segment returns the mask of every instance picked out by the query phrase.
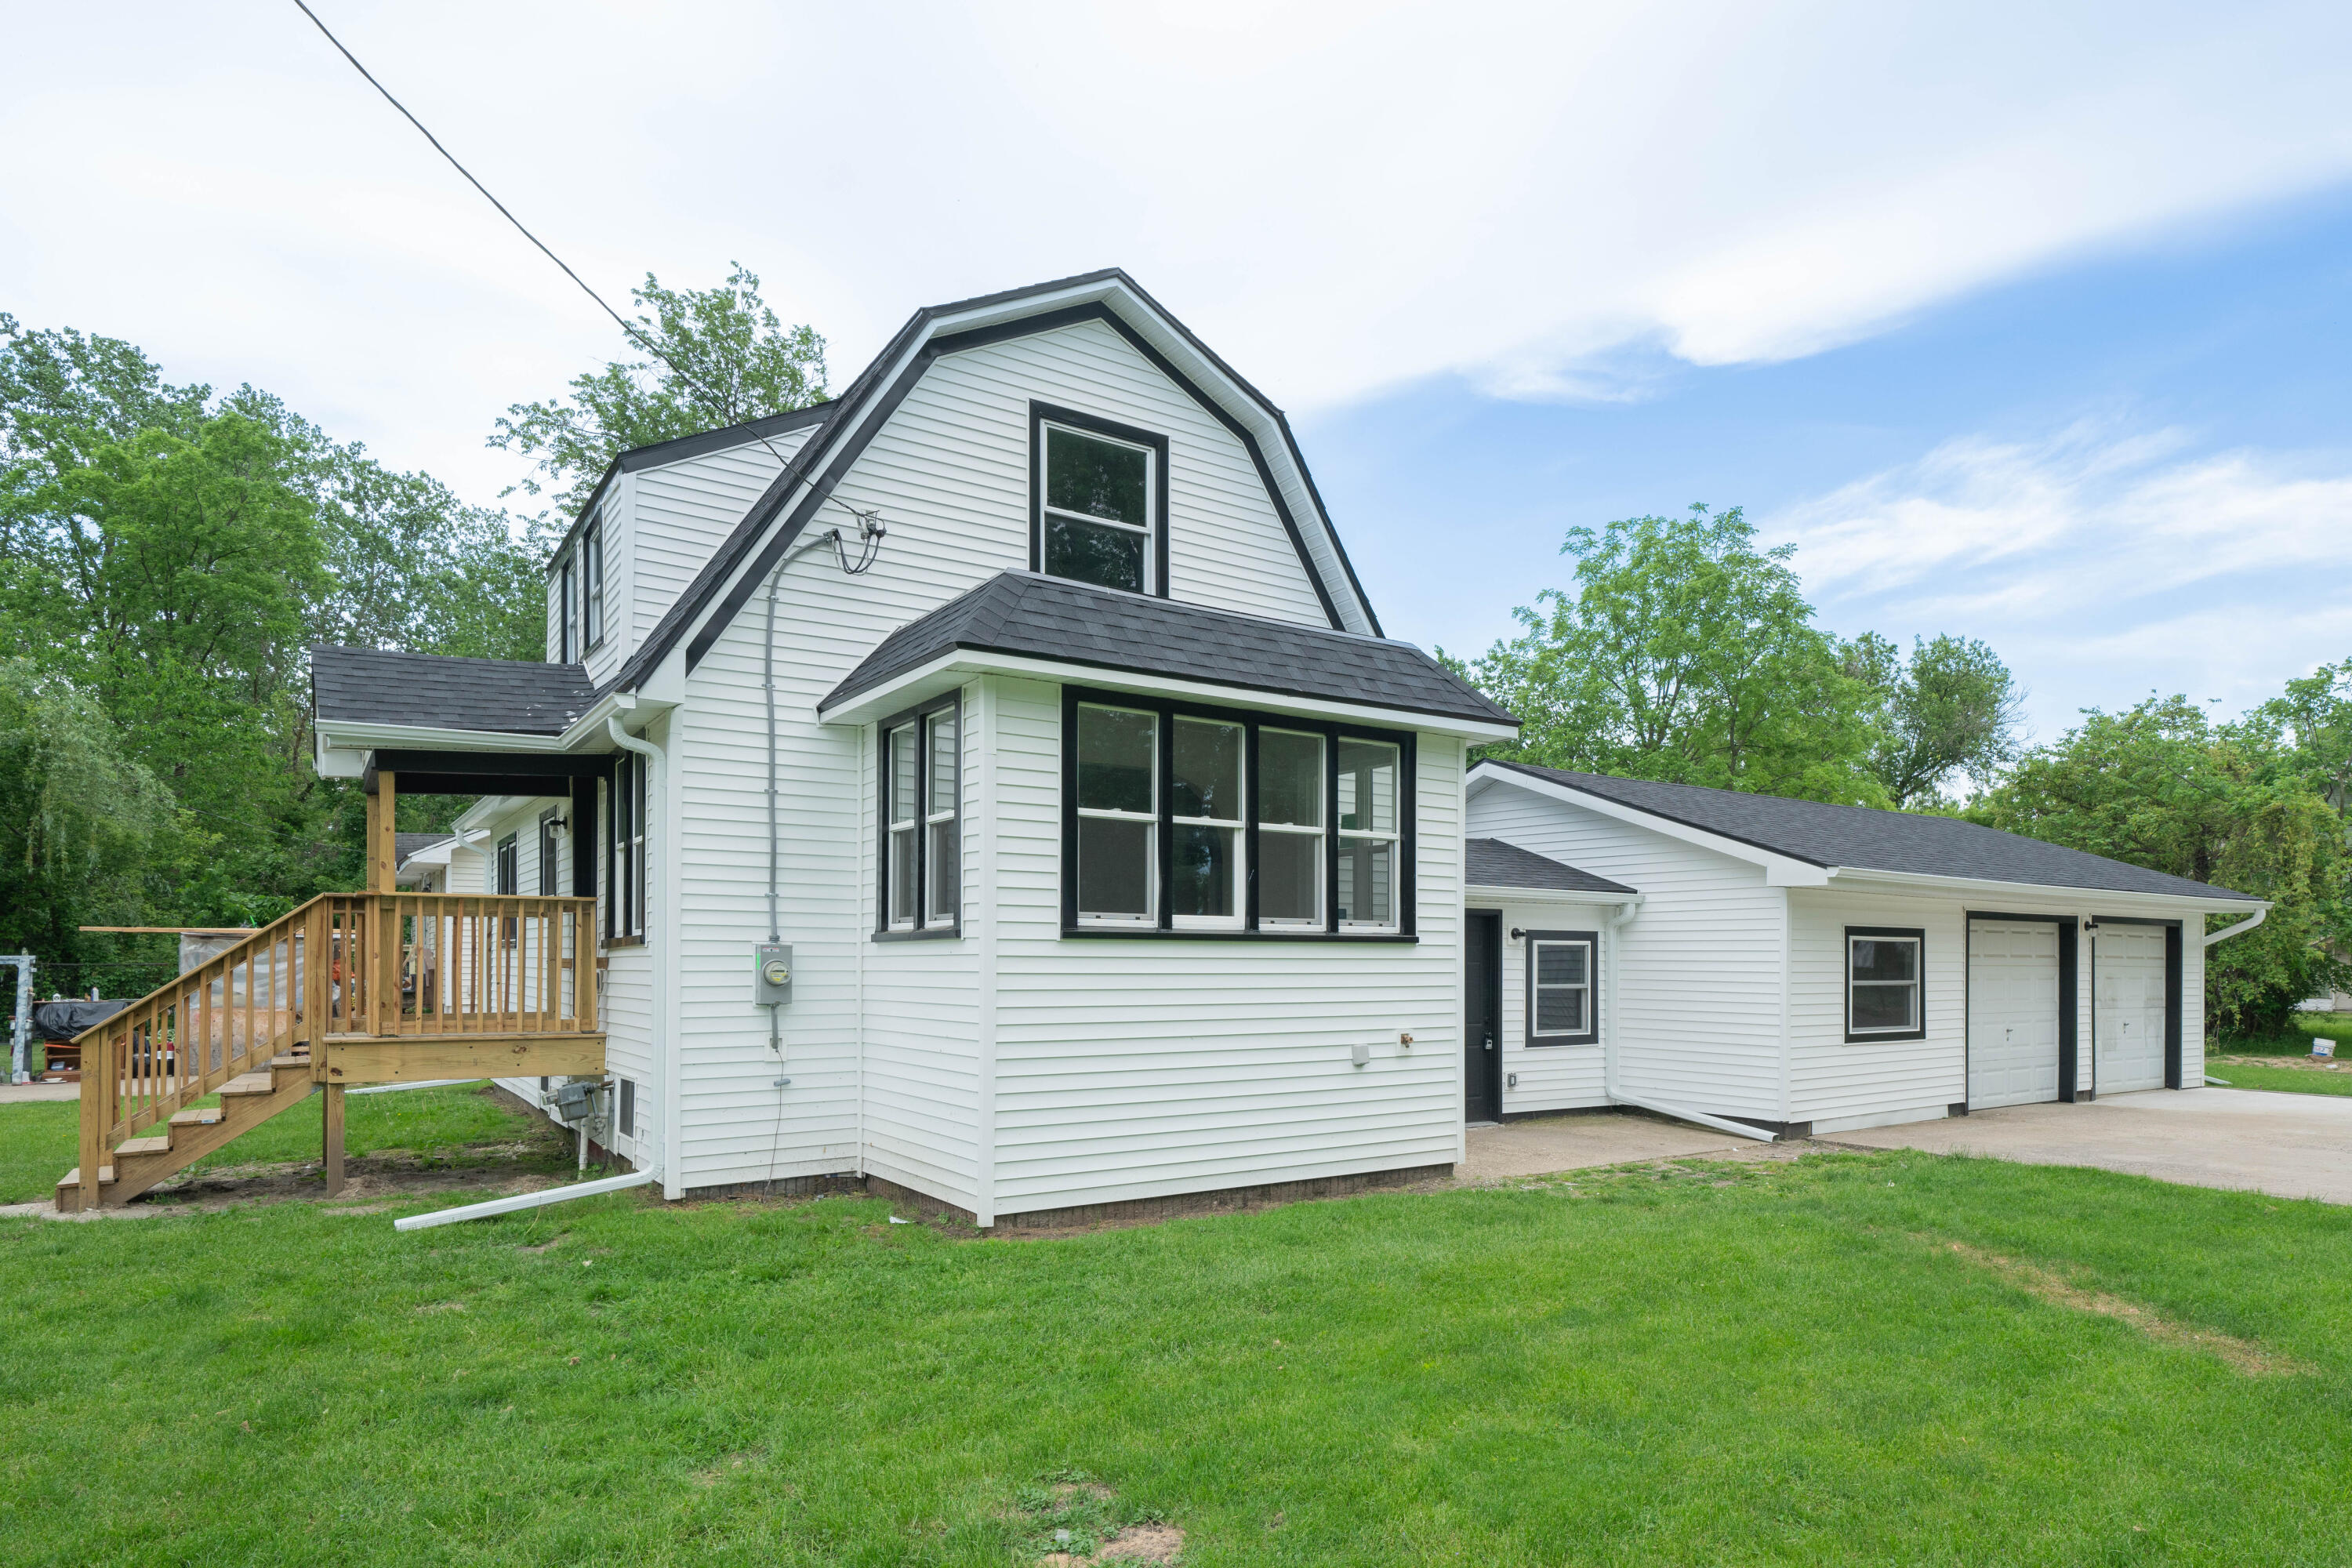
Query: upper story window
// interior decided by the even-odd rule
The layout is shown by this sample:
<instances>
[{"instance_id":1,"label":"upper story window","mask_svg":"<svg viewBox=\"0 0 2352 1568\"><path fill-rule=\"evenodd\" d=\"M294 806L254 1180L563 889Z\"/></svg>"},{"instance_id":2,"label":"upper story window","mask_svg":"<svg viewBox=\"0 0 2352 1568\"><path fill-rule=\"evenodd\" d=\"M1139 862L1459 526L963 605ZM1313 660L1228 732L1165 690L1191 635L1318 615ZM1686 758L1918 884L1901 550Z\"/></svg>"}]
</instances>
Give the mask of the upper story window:
<instances>
[{"instance_id":1,"label":"upper story window","mask_svg":"<svg viewBox=\"0 0 2352 1568\"><path fill-rule=\"evenodd\" d=\"M1166 531L1167 437L1076 412L1032 404L1034 517L1031 567L1046 574L1126 591L1166 596Z\"/></svg>"},{"instance_id":2,"label":"upper story window","mask_svg":"<svg viewBox=\"0 0 2352 1568\"><path fill-rule=\"evenodd\" d=\"M604 564L602 557L601 523L594 523L584 531L580 547L583 649L594 649L604 641Z\"/></svg>"},{"instance_id":3,"label":"upper story window","mask_svg":"<svg viewBox=\"0 0 2352 1568\"><path fill-rule=\"evenodd\" d=\"M878 725L881 756L881 934L954 935L960 927L961 909L960 691Z\"/></svg>"},{"instance_id":4,"label":"upper story window","mask_svg":"<svg viewBox=\"0 0 2352 1568\"><path fill-rule=\"evenodd\" d=\"M1413 750L1410 735L1069 689L1065 693L1064 927L1072 934L1328 936L1413 935L1412 801Z\"/></svg>"},{"instance_id":5,"label":"upper story window","mask_svg":"<svg viewBox=\"0 0 2352 1568\"><path fill-rule=\"evenodd\" d=\"M614 758L612 773L606 782L604 812L607 871L604 887L605 935L609 941L625 942L642 938L646 931L647 759L636 752L622 752Z\"/></svg>"},{"instance_id":6,"label":"upper story window","mask_svg":"<svg viewBox=\"0 0 2352 1568\"><path fill-rule=\"evenodd\" d=\"M557 662L567 664L576 662L580 656L577 628L574 573L575 556L568 551L556 568L553 610L557 625Z\"/></svg>"}]
</instances>

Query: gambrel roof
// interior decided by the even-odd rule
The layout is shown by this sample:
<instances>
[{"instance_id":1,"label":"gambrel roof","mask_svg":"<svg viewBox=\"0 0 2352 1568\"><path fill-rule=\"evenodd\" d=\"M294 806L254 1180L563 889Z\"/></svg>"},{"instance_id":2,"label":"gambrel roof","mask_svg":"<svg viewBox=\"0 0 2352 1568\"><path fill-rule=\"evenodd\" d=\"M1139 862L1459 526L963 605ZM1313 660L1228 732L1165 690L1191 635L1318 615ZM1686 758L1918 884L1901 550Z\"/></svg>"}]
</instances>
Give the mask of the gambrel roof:
<instances>
[{"instance_id":1,"label":"gambrel roof","mask_svg":"<svg viewBox=\"0 0 2352 1568\"><path fill-rule=\"evenodd\" d=\"M1006 571L890 635L818 704L822 713L958 651L1024 656L1059 664L1148 674L1267 693L1504 725L1516 723L1508 712L1411 643L1309 627L1020 571Z\"/></svg>"},{"instance_id":2,"label":"gambrel roof","mask_svg":"<svg viewBox=\"0 0 2352 1568\"><path fill-rule=\"evenodd\" d=\"M1093 321L1107 324L1231 431L1249 454L1333 628L1379 637L1380 624L1353 571L1281 410L1219 358L1119 268L1113 268L919 310L838 398L820 406L821 421L619 671L616 685L636 690L682 646L688 669L699 662L932 363L944 354Z\"/></svg>"},{"instance_id":3,"label":"gambrel roof","mask_svg":"<svg viewBox=\"0 0 2352 1568\"><path fill-rule=\"evenodd\" d=\"M1518 774L1811 866L2040 887L2262 903L2256 897L1955 818L1567 771L1491 759L1478 765Z\"/></svg>"}]
</instances>

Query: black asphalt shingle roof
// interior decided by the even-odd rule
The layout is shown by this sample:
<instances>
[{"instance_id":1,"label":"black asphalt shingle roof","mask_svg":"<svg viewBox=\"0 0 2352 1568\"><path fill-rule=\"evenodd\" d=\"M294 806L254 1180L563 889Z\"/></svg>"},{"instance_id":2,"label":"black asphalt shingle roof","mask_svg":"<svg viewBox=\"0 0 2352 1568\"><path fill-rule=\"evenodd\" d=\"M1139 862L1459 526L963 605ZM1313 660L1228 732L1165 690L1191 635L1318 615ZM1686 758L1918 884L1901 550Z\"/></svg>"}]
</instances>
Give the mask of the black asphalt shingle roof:
<instances>
[{"instance_id":1,"label":"black asphalt shingle roof","mask_svg":"<svg viewBox=\"0 0 2352 1568\"><path fill-rule=\"evenodd\" d=\"M1499 839L1470 838L1465 840L1465 884L1476 888L1521 889L1535 890L1633 894L1636 889L1579 869Z\"/></svg>"},{"instance_id":2,"label":"black asphalt shingle roof","mask_svg":"<svg viewBox=\"0 0 2352 1568\"><path fill-rule=\"evenodd\" d=\"M1417 714L1510 724L1511 716L1426 653L1408 643L1277 622L1022 572L1006 572L891 634L821 702L828 710L956 649L1011 654L1121 671L1148 673L1289 696L1383 707Z\"/></svg>"},{"instance_id":3,"label":"black asphalt shingle roof","mask_svg":"<svg viewBox=\"0 0 2352 1568\"><path fill-rule=\"evenodd\" d=\"M593 704L598 690L582 666L438 656L320 645L310 651L314 710L320 720L538 735L560 734Z\"/></svg>"},{"instance_id":4,"label":"black asphalt shingle roof","mask_svg":"<svg viewBox=\"0 0 2352 1568\"><path fill-rule=\"evenodd\" d=\"M395 832L394 837L394 863L396 868L404 865L418 852L439 844L451 841L453 836L446 833L404 833Z\"/></svg>"},{"instance_id":5,"label":"black asphalt shingle roof","mask_svg":"<svg viewBox=\"0 0 2352 1568\"><path fill-rule=\"evenodd\" d=\"M2249 895L1952 818L1564 771L1496 760L1487 764L1566 785L1643 812L1814 865L2091 890L2262 901Z\"/></svg>"}]
</instances>

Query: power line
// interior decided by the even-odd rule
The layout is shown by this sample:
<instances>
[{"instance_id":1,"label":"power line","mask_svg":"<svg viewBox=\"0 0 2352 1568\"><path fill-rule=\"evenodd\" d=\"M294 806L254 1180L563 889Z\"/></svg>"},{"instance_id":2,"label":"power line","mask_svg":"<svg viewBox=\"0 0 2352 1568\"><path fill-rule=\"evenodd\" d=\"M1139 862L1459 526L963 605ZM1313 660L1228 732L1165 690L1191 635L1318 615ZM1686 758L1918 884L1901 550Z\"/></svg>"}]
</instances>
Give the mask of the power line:
<instances>
[{"instance_id":1,"label":"power line","mask_svg":"<svg viewBox=\"0 0 2352 1568\"><path fill-rule=\"evenodd\" d=\"M356 71L420 132L432 146L529 241L552 262L636 343L669 368L696 397L704 402L708 413L729 425L735 424L724 405L640 329L619 313L547 245L518 219L343 44L304 0L293 2ZM860 521L862 532L873 521L873 514L859 511L828 494L824 497ZM783 468L789 468L789 462L755 427L750 431Z\"/></svg>"}]
</instances>

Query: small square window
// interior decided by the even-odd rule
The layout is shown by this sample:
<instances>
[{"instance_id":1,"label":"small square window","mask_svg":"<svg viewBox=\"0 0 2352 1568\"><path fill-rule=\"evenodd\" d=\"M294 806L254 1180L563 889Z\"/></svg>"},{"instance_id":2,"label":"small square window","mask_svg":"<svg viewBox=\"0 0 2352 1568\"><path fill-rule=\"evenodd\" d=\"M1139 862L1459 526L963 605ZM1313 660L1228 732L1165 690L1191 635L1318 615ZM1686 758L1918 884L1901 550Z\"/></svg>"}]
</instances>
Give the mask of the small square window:
<instances>
[{"instance_id":1,"label":"small square window","mask_svg":"<svg viewBox=\"0 0 2352 1568\"><path fill-rule=\"evenodd\" d=\"M1529 931L1526 933L1527 994L1527 1044L1531 1047L1598 1043L1597 931Z\"/></svg>"},{"instance_id":2,"label":"small square window","mask_svg":"<svg viewBox=\"0 0 2352 1568\"><path fill-rule=\"evenodd\" d=\"M1846 928L1846 1039L1850 1042L1924 1038L1923 929Z\"/></svg>"},{"instance_id":3,"label":"small square window","mask_svg":"<svg viewBox=\"0 0 2352 1568\"><path fill-rule=\"evenodd\" d=\"M1164 437L1084 415L1032 405L1035 478L1032 566L1048 575L1132 593L1164 593L1165 541L1161 536L1167 443Z\"/></svg>"}]
</instances>

